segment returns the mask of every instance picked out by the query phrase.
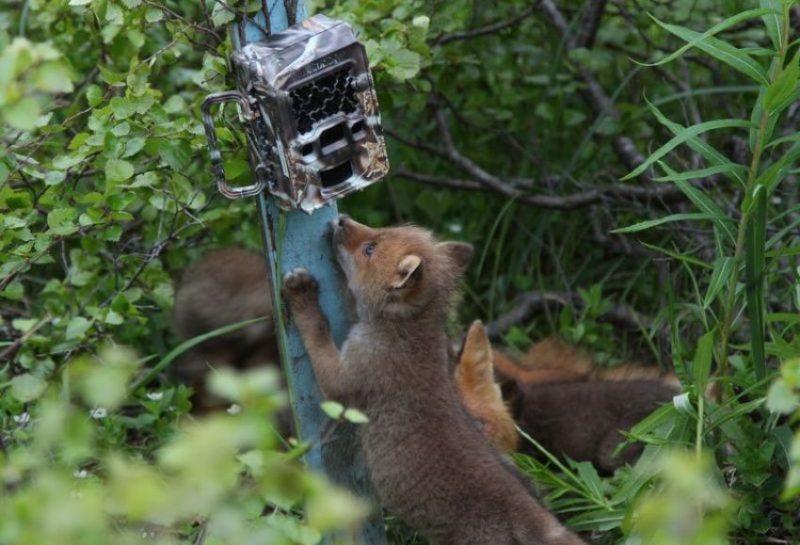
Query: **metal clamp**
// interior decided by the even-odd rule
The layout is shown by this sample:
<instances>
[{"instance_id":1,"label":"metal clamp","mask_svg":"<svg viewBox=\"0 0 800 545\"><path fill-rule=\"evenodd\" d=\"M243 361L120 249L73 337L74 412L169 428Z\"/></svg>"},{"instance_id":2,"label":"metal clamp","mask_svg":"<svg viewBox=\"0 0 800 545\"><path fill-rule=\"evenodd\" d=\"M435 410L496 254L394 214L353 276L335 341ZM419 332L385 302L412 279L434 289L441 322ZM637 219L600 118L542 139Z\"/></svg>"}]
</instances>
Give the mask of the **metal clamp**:
<instances>
[{"instance_id":1,"label":"metal clamp","mask_svg":"<svg viewBox=\"0 0 800 545\"><path fill-rule=\"evenodd\" d=\"M228 102L237 102L246 121L253 122L253 113L247 97L238 91L224 91L208 95L204 100L201 108L204 126L209 148L213 176L219 191L226 197L231 199L254 196L262 192L266 184L257 174L255 183L242 186L232 186L227 183L222 158L217 139L214 120L211 114L211 107L216 104L220 104Z\"/></svg>"}]
</instances>

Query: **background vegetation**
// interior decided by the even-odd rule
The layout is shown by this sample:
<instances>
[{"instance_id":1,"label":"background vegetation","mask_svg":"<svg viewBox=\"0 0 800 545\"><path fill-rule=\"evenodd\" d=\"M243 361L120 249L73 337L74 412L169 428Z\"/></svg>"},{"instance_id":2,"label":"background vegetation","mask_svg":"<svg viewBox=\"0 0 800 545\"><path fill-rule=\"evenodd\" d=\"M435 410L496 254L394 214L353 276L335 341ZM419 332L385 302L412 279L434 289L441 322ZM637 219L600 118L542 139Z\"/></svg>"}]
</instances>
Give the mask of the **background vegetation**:
<instances>
[{"instance_id":1,"label":"background vegetation","mask_svg":"<svg viewBox=\"0 0 800 545\"><path fill-rule=\"evenodd\" d=\"M518 460L541 486L552 508L599 543L797 543L800 446L792 428L800 402L800 213L796 163L798 152L798 6L787 0L595 0L475 2L466 0L341 0L316 7L354 22L369 47L388 133L393 172L389 181L342 202L341 208L371 225L413 221L475 244L478 256L467 280L458 320L485 319L496 339L518 349L554 332L588 348L607 366L633 358L677 370L685 392L632 431L649 445L638 465L602 480L589 465ZM297 450L279 451L265 418L281 400L274 375L216 377L215 389L235 403L227 414L192 420L186 390L161 375L143 385L144 368L163 360L178 343L168 327L174 279L187 264L210 248L232 243L259 246L253 201L224 201L212 188L198 106L207 92L229 88L226 26L238 11L259 9L260 3L176 0L10 0L0 10L0 222L0 543L28 544L121 542L315 543L322 532L348 528L362 507L296 465ZM248 177L235 132L220 135L232 150L227 170L234 179ZM396 542L416 540L397 530Z\"/></svg>"}]
</instances>

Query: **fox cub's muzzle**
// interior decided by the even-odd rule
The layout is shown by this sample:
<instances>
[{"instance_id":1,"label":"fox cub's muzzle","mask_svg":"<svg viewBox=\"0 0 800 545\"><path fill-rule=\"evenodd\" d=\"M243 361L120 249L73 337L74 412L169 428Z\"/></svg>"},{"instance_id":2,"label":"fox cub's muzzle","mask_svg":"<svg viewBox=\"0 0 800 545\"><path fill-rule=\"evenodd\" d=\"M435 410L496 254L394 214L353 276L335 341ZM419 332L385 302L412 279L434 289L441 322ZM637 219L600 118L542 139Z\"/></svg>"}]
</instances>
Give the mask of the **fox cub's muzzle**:
<instances>
[{"instance_id":1,"label":"fox cub's muzzle","mask_svg":"<svg viewBox=\"0 0 800 545\"><path fill-rule=\"evenodd\" d=\"M367 241L373 236L374 230L353 220L348 215L341 215L331 222L333 244L350 253L355 252L363 243Z\"/></svg>"}]
</instances>

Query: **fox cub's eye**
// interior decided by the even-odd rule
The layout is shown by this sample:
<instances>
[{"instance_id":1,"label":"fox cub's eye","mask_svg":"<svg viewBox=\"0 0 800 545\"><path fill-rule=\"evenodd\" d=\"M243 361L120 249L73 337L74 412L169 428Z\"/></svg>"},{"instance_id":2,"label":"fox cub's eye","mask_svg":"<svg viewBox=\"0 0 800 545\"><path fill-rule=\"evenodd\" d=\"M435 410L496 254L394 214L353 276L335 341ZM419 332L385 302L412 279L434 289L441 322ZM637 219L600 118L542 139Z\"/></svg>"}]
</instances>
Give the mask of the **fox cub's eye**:
<instances>
[{"instance_id":1,"label":"fox cub's eye","mask_svg":"<svg viewBox=\"0 0 800 545\"><path fill-rule=\"evenodd\" d=\"M375 249L376 245L376 243L374 242L370 242L364 245L363 252L365 256L370 257L373 253Z\"/></svg>"}]
</instances>

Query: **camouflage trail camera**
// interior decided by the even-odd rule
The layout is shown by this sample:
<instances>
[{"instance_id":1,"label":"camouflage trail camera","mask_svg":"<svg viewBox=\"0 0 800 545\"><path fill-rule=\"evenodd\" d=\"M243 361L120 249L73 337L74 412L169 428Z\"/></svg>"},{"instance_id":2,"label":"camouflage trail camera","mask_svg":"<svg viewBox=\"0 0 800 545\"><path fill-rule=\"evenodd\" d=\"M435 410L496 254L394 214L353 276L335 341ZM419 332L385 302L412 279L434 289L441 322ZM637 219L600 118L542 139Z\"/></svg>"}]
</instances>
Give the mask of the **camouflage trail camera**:
<instances>
[{"instance_id":1,"label":"camouflage trail camera","mask_svg":"<svg viewBox=\"0 0 800 545\"><path fill-rule=\"evenodd\" d=\"M363 45L358 42L350 25L321 15L317 15L261 41L243 45L232 57L238 90L209 95L203 103L204 122L217 186L224 195L231 198L254 195L267 188L283 208L299 208L309 213L329 202L380 180L388 172L388 163L374 86ZM213 104L236 101L246 124L250 158L255 178L253 185L233 187L226 182L210 109Z\"/></svg>"}]
</instances>

